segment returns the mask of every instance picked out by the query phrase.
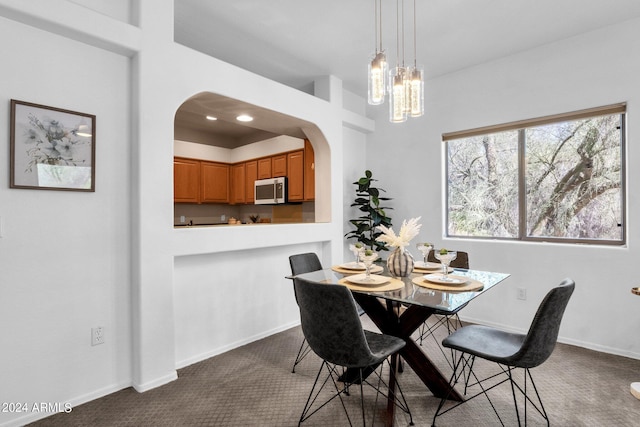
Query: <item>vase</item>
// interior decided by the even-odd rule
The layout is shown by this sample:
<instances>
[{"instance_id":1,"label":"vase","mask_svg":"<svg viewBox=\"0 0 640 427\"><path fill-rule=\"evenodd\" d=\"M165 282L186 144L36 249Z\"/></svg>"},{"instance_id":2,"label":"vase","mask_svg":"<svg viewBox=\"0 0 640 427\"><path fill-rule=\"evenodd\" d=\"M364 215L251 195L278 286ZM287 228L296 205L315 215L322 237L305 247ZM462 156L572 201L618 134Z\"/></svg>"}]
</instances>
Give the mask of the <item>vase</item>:
<instances>
[{"instance_id":1,"label":"vase","mask_svg":"<svg viewBox=\"0 0 640 427\"><path fill-rule=\"evenodd\" d=\"M412 255L407 251L403 248L398 247L391 253L387 260L387 267L391 275L395 277L407 277L412 273L414 265L414 261Z\"/></svg>"}]
</instances>

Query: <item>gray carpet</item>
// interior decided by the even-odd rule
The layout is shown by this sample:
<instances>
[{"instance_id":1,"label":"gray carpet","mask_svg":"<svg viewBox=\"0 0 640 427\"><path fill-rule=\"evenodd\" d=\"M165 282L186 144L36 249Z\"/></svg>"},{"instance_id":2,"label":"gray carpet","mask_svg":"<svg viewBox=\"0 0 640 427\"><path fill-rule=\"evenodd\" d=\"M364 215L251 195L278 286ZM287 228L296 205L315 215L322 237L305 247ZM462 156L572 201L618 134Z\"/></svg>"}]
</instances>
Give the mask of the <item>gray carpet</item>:
<instances>
[{"instance_id":1,"label":"gray carpet","mask_svg":"<svg viewBox=\"0 0 640 427\"><path fill-rule=\"evenodd\" d=\"M75 408L68 414L60 413L30 425L37 426L296 426L297 422L320 364L318 357L311 353L291 374L291 366L302 338L300 327L289 330L179 370L179 379L167 385L142 393L126 389ZM559 343L550 359L532 372L553 426L640 426L640 401L629 393L630 382L640 381L640 360L609 355ZM407 397L416 426L430 426L438 402L408 367L399 377L400 384ZM494 426L500 424L486 399L479 397L438 418L437 426ZM303 426L340 426L349 425L339 402L335 400L305 422ZM511 390L507 383L491 391L492 399L507 426L517 425L512 403ZM424 342L424 348L447 376L452 371L433 339ZM356 388L345 400L355 425L359 425L359 392ZM529 426L546 425L535 412L529 411ZM395 426L406 426L410 420L401 412L396 415ZM484 362L476 362L482 371L495 370L494 365ZM375 330L369 321L364 317L365 327ZM364 392L369 402L373 400L373 394Z\"/></svg>"}]
</instances>

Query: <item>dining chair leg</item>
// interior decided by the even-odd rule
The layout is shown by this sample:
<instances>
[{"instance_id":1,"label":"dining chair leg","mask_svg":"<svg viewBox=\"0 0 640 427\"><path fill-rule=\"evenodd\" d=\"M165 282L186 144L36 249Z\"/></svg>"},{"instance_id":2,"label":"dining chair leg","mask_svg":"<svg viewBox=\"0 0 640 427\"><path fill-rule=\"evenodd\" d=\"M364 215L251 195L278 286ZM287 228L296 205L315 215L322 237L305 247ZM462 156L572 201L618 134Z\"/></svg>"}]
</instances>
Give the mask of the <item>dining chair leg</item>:
<instances>
[{"instance_id":1,"label":"dining chair leg","mask_svg":"<svg viewBox=\"0 0 640 427\"><path fill-rule=\"evenodd\" d=\"M303 338L303 340L301 344L292 368L292 373L295 373L295 369L298 364L308 355L311 350L306 341L307 340Z\"/></svg>"},{"instance_id":2,"label":"dining chair leg","mask_svg":"<svg viewBox=\"0 0 640 427\"><path fill-rule=\"evenodd\" d=\"M342 397L344 390L340 390L334 378L338 376L335 366L330 366L328 362L323 361L319 369L298 423L298 426L309 418L337 397L339 398L350 426L352 425L348 412ZM330 379L336 392L333 396L317 407L313 410L313 406L320 395L320 394L329 381ZM326 367L328 374L322 383L318 387L320 376Z\"/></svg>"},{"instance_id":3,"label":"dining chair leg","mask_svg":"<svg viewBox=\"0 0 640 427\"><path fill-rule=\"evenodd\" d=\"M523 368L524 372L523 381L523 388L519 386L515 379L513 378L512 369L509 370L509 378L511 382L512 393L517 420L520 427L522 424L518 407L518 402L516 396L516 389L523 395L524 413L524 425L527 426L528 412L527 408L530 404L543 418L546 422L547 426L549 426L550 422L547 414L538 391L529 368ZM537 403L531 400L527 391L527 384L531 382L531 386L535 392Z\"/></svg>"},{"instance_id":4,"label":"dining chair leg","mask_svg":"<svg viewBox=\"0 0 640 427\"><path fill-rule=\"evenodd\" d=\"M453 369L453 372L449 381L450 388L447 392L442 398L439 403L433 418L431 426L434 427L436 426L435 422L437 417L454 408L443 411L442 410L452 391L454 387L457 382L457 378L456 376L458 369L461 364L463 360L463 356L462 354L456 363ZM457 405L453 406L456 407Z\"/></svg>"},{"instance_id":5,"label":"dining chair leg","mask_svg":"<svg viewBox=\"0 0 640 427\"><path fill-rule=\"evenodd\" d=\"M363 385L364 381L362 372L362 368L360 368L359 371L360 394L361 406L362 418L363 426L366 426L365 408L364 401L364 394Z\"/></svg>"}]
</instances>

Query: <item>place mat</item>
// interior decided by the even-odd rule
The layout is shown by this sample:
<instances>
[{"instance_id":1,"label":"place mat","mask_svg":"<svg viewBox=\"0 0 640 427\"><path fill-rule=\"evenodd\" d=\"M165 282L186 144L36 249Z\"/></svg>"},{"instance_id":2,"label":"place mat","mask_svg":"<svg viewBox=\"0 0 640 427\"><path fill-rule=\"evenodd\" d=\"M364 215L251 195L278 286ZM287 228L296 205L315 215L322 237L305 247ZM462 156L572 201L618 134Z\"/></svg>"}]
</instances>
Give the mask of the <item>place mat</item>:
<instances>
[{"instance_id":1,"label":"place mat","mask_svg":"<svg viewBox=\"0 0 640 427\"><path fill-rule=\"evenodd\" d=\"M428 281L421 276L412 279L412 283L413 283L419 286L431 289L445 291L453 291L457 292L474 291L480 290L485 286L480 282L475 280L464 276L450 276L456 278L461 279L466 281L466 283L459 285L446 285L434 283Z\"/></svg>"},{"instance_id":2,"label":"place mat","mask_svg":"<svg viewBox=\"0 0 640 427\"><path fill-rule=\"evenodd\" d=\"M339 280L338 283L347 287L352 290L359 291L384 292L388 291L392 291L402 289L405 285L401 280L389 277L389 282L383 284L377 285L360 285L352 283L348 281L348 276Z\"/></svg>"},{"instance_id":3,"label":"place mat","mask_svg":"<svg viewBox=\"0 0 640 427\"><path fill-rule=\"evenodd\" d=\"M342 267L338 265L335 265L331 267L332 271L342 274L359 274L364 272L366 270L361 270L347 269ZM370 269L370 272L374 274L382 272L384 270L382 266L376 265L372 265Z\"/></svg>"}]
</instances>

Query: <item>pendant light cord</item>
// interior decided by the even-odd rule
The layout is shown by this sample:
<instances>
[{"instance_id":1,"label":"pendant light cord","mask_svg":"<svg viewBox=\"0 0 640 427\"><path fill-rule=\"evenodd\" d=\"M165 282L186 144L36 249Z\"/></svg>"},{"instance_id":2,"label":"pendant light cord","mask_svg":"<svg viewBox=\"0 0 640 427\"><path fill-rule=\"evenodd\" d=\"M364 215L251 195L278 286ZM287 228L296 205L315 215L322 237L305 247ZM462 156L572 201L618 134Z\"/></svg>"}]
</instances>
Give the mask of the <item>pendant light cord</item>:
<instances>
[{"instance_id":1,"label":"pendant light cord","mask_svg":"<svg viewBox=\"0 0 640 427\"><path fill-rule=\"evenodd\" d=\"M374 48L376 55L378 52L378 1L374 0L374 33L375 35Z\"/></svg>"},{"instance_id":2,"label":"pendant light cord","mask_svg":"<svg viewBox=\"0 0 640 427\"><path fill-rule=\"evenodd\" d=\"M377 16L379 28L378 32L379 36L379 49L381 53L383 51L382 44L382 9L381 11L382 5L381 0L378 0L377 12Z\"/></svg>"},{"instance_id":3,"label":"pendant light cord","mask_svg":"<svg viewBox=\"0 0 640 427\"><path fill-rule=\"evenodd\" d=\"M399 15L400 7L400 3L399 5L400 0L396 0L397 5L396 10L396 30L397 53L396 51L397 57L397 63L399 66L400 60L400 13Z\"/></svg>"},{"instance_id":4,"label":"pendant light cord","mask_svg":"<svg viewBox=\"0 0 640 427\"><path fill-rule=\"evenodd\" d=\"M414 68L418 69L417 68L417 44L416 27L417 29L416 22L416 0L414 0L413 15L413 35L414 41L413 39L414 45Z\"/></svg>"},{"instance_id":5,"label":"pendant light cord","mask_svg":"<svg viewBox=\"0 0 640 427\"><path fill-rule=\"evenodd\" d=\"M404 15L405 15L404 10L404 0L401 0L402 8L401 7L402 17L401 21L402 25L402 63L403 69L405 66L405 34Z\"/></svg>"}]
</instances>

